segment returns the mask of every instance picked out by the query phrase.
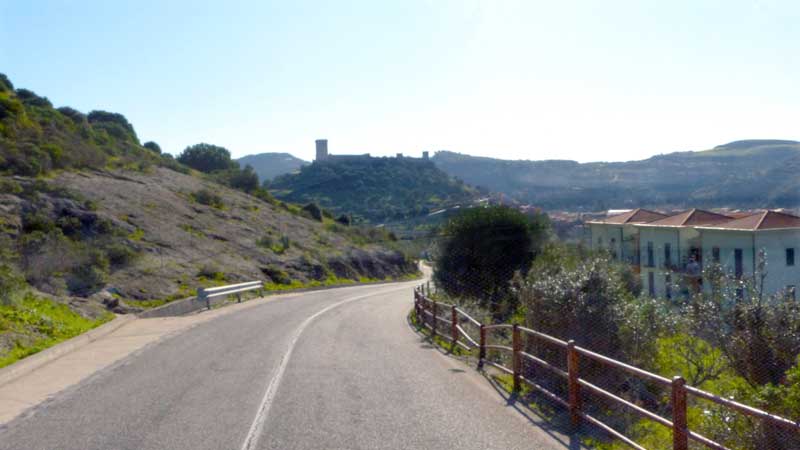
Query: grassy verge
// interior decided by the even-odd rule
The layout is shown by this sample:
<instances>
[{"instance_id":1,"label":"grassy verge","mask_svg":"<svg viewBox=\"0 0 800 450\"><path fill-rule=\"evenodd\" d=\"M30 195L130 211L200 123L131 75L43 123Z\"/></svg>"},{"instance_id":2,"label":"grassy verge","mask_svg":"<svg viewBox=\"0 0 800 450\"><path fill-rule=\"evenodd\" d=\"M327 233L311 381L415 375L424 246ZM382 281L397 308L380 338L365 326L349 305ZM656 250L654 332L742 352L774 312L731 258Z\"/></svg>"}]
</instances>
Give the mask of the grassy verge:
<instances>
[{"instance_id":1,"label":"grassy verge","mask_svg":"<svg viewBox=\"0 0 800 450\"><path fill-rule=\"evenodd\" d=\"M97 319L89 319L71 310L67 305L33 295L29 293L20 299L7 305L0 305L0 367L7 366L21 359L90 330L112 319L114 315L110 313L104 313Z\"/></svg>"}]
</instances>

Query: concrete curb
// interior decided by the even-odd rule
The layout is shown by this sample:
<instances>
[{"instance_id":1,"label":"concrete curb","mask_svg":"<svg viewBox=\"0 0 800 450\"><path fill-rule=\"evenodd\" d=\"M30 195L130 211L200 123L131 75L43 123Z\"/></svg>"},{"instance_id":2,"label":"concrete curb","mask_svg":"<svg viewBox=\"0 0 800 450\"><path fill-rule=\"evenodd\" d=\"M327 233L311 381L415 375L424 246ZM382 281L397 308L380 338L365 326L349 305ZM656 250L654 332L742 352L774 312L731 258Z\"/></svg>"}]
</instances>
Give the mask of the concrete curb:
<instances>
[{"instance_id":1,"label":"concrete curb","mask_svg":"<svg viewBox=\"0 0 800 450\"><path fill-rule=\"evenodd\" d=\"M206 302L198 300L195 296L181 300L177 300L153 309L142 312L138 314L138 318L152 318L181 316L206 309ZM327 290L339 288L398 283L409 281L416 281L415 280L397 280L379 281L359 283L346 283L334 285L282 290L268 290L262 291L258 298L280 295ZM229 303L224 297L216 300L211 301L212 308L221 304ZM420 276L420 280L425 278Z\"/></svg>"},{"instance_id":2,"label":"concrete curb","mask_svg":"<svg viewBox=\"0 0 800 450\"><path fill-rule=\"evenodd\" d=\"M23 359L1 369L0 370L0 386L10 382L44 365L92 342L109 334L137 318L135 315L126 315L117 317L111 321L87 332L55 345Z\"/></svg>"}]
</instances>

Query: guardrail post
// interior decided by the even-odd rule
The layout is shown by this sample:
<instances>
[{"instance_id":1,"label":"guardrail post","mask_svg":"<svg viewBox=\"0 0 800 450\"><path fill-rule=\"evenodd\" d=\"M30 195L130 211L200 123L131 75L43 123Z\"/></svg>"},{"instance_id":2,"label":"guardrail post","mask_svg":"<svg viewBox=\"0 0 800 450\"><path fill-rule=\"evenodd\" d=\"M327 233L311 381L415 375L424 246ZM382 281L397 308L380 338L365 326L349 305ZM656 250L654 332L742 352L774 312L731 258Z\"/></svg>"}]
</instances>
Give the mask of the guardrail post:
<instances>
[{"instance_id":1,"label":"guardrail post","mask_svg":"<svg viewBox=\"0 0 800 450\"><path fill-rule=\"evenodd\" d=\"M675 376L672 381L672 388L671 401L672 411L673 433L673 450L688 450L687 400L687 395L685 387L686 382L684 378L680 376Z\"/></svg>"},{"instance_id":2,"label":"guardrail post","mask_svg":"<svg viewBox=\"0 0 800 450\"><path fill-rule=\"evenodd\" d=\"M520 354L522 345L520 331L517 324L513 324L512 333L512 357L513 379L513 391L517 393L521 390L520 379L522 370L521 365L521 356Z\"/></svg>"},{"instance_id":3,"label":"guardrail post","mask_svg":"<svg viewBox=\"0 0 800 450\"><path fill-rule=\"evenodd\" d=\"M236 295L237 299L237 303L241 303L241 293L237 293Z\"/></svg>"},{"instance_id":4,"label":"guardrail post","mask_svg":"<svg viewBox=\"0 0 800 450\"><path fill-rule=\"evenodd\" d=\"M454 304L451 308L451 330L452 346L454 350L456 346L458 339L458 328L457 330L458 323L458 319L456 307Z\"/></svg>"},{"instance_id":5,"label":"guardrail post","mask_svg":"<svg viewBox=\"0 0 800 450\"><path fill-rule=\"evenodd\" d=\"M437 325L438 309L438 305L436 301L432 301L433 305L432 311L433 315L432 320L432 341L434 340L437 334Z\"/></svg>"},{"instance_id":6,"label":"guardrail post","mask_svg":"<svg viewBox=\"0 0 800 450\"><path fill-rule=\"evenodd\" d=\"M478 369L483 369L484 361L486 357L486 331L485 327L482 323L480 326L479 339L479 354Z\"/></svg>"},{"instance_id":7,"label":"guardrail post","mask_svg":"<svg viewBox=\"0 0 800 450\"><path fill-rule=\"evenodd\" d=\"M567 344L567 357L568 379L568 397L572 428L576 428L580 425L581 419L580 414L582 399L581 401L579 378L579 355L575 348L575 344L574 340L569 340Z\"/></svg>"},{"instance_id":8,"label":"guardrail post","mask_svg":"<svg viewBox=\"0 0 800 450\"><path fill-rule=\"evenodd\" d=\"M207 295L204 288L198 288L197 296L199 300L203 301L204 299L206 303L207 309L211 310L210 299Z\"/></svg>"}]
</instances>

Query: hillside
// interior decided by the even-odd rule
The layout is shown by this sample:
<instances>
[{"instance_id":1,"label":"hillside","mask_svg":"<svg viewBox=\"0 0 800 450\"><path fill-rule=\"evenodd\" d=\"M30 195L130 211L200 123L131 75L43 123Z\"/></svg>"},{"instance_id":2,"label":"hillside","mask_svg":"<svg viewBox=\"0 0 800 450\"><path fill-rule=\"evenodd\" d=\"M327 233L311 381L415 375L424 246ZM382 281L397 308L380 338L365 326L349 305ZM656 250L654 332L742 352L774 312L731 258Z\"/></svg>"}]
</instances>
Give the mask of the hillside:
<instances>
[{"instance_id":1,"label":"hillside","mask_svg":"<svg viewBox=\"0 0 800 450\"><path fill-rule=\"evenodd\" d=\"M484 186L492 191L501 192L519 201L551 209L597 210L640 206L659 207L800 207L800 143L793 141L764 140L735 141L706 151L679 152L655 156L645 160L613 163L581 163L565 160L531 161L512 161L466 155L450 152L437 152L432 159L440 169L473 185Z\"/></svg>"},{"instance_id":2,"label":"hillside","mask_svg":"<svg viewBox=\"0 0 800 450\"><path fill-rule=\"evenodd\" d=\"M84 114L70 108L54 108L48 100L24 89L15 89L7 77L0 75L0 366L100 324L111 316L106 309L122 314L193 295L199 287L262 279L273 289L406 277L417 272L415 265L400 252L391 248L396 245L386 231L346 226L275 199L258 187L257 177L228 160L220 160L223 170L202 174L161 153L156 143L141 144L132 125L120 114L97 111ZM216 151L224 156L224 149L201 143L194 156Z\"/></svg>"},{"instance_id":3,"label":"hillside","mask_svg":"<svg viewBox=\"0 0 800 450\"><path fill-rule=\"evenodd\" d=\"M477 195L477 191L444 173L428 160L409 158L365 157L333 158L302 167L298 173L279 176L271 184L272 193L278 198L293 202L315 202L339 214L349 214L359 219L376 223L395 220L404 220L424 215L439 209L473 201Z\"/></svg>"},{"instance_id":4,"label":"hillside","mask_svg":"<svg viewBox=\"0 0 800 450\"><path fill-rule=\"evenodd\" d=\"M262 181L267 180L271 180L280 175L291 173L296 171L301 167L310 163L287 153L262 153L258 154L248 155L236 160L242 167L250 165Z\"/></svg>"}]
</instances>

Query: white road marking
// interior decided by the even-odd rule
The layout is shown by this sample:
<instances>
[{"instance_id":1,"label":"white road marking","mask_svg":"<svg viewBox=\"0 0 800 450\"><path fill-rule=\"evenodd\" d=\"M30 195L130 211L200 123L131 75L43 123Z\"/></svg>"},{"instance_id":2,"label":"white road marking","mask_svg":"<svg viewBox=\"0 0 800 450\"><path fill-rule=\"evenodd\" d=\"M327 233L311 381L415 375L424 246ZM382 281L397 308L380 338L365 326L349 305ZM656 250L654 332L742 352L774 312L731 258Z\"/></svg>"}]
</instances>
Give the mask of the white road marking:
<instances>
[{"instance_id":1,"label":"white road marking","mask_svg":"<svg viewBox=\"0 0 800 450\"><path fill-rule=\"evenodd\" d=\"M244 450L255 450L258 443L270 408L273 402L280 383L296 344L305 328L318 317L331 310L342 305L366 298L389 293L401 290L408 289L408 287L403 287L349 298L333 304L326 307L307 318L295 331L290 342L287 350L281 359L278 366L273 373L267 386L256 415L241 449Z\"/></svg>"}]
</instances>

